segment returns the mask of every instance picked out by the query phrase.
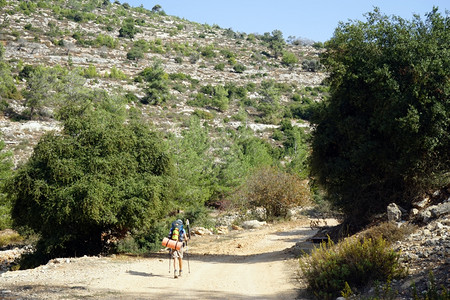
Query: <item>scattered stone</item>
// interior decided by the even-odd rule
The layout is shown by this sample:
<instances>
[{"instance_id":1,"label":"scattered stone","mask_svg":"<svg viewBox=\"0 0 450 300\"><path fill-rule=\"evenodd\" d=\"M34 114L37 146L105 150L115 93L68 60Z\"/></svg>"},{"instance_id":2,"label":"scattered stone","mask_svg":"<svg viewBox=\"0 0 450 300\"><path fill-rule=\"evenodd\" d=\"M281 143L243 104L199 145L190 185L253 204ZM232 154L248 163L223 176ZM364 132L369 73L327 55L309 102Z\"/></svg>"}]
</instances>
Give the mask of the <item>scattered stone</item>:
<instances>
[{"instance_id":1,"label":"scattered stone","mask_svg":"<svg viewBox=\"0 0 450 300\"><path fill-rule=\"evenodd\" d=\"M203 227L193 227L191 231L192 234L201 236L206 235L213 235L212 231Z\"/></svg>"},{"instance_id":2,"label":"scattered stone","mask_svg":"<svg viewBox=\"0 0 450 300\"><path fill-rule=\"evenodd\" d=\"M392 203L387 206L387 216L389 221L392 222L398 222L401 220L402 214L402 213L398 205L394 203Z\"/></svg>"},{"instance_id":3,"label":"scattered stone","mask_svg":"<svg viewBox=\"0 0 450 300\"><path fill-rule=\"evenodd\" d=\"M230 226L232 227L232 230L243 230L243 228L237 225L232 224L234 225Z\"/></svg>"},{"instance_id":4,"label":"scattered stone","mask_svg":"<svg viewBox=\"0 0 450 300\"><path fill-rule=\"evenodd\" d=\"M246 229L256 229L261 227L267 224L265 221L259 222L261 221L255 220L249 220L251 221L247 221L243 222L242 227Z\"/></svg>"},{"instance_id":5,"label":"scattered stone","mask_svg":"<svg viewBox=\"0 0 450 300\"><path fill-rule=\"evenodd\" d=\"M227 226L220 226L216 227L217 234L221 235L226 234L228 234L229 231Z\"/></svg>"}]
</instances>

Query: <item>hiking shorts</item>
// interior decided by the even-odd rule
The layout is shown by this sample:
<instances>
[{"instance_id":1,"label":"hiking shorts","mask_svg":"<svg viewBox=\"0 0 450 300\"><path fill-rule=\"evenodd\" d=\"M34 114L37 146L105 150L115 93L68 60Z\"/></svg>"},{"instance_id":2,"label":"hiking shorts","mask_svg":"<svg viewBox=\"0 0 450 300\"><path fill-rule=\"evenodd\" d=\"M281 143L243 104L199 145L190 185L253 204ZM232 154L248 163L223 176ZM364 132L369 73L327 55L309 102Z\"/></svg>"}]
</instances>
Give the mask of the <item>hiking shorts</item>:
<instances>
[{"instance_id":1,"label":"hiking shorts","mask_svg":"<svg viewBox=\"0 0 450 300\"><path fill-rule=\"evenodd\" d=\"M175 259L176 258L180 258L182 259L183 257L184 247L181 247L180 250L178 250L170 249L171 253L171 257Z\"/></svg>"}]
</instances>

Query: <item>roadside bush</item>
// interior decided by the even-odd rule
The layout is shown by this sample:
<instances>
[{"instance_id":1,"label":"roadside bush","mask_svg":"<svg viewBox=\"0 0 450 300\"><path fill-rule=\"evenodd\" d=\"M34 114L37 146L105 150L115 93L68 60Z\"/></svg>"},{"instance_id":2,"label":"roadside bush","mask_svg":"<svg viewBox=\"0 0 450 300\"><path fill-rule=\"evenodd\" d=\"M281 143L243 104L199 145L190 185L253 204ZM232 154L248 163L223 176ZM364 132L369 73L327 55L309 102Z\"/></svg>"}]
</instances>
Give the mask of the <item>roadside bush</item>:
<instances>
[{"instance_id":1,"label":"roadside bush","mask_svg":"<svg viewBox=\"0 0 450 300\"><path fill-rule=\"evenodd\" d=\"M336 245L331 240L327 243L322 243L320 247L314 250L311 255L300 259L300 266L308 284L308 288L320 299L332 299L337 297L345 290L360 288L374 281L384 281L403 276L406 272L401 266L399 262L400 255L389 248L386 241L383 238L358 240L349 238Z\"/></svg>"},{"instance_id":2,"label":"roadside bush","mask_svg":"<svg viewBox=\"0 0 450 300\"><path fill-rule=\"evenodd\" d=\"M294 175L282 171L274 167L263 167L255 171L244 184L240 192L240 196L247 200L249 205L253 207L265 207L267 218L286 217L289 208L300 205L304 205L310 202L310 195L307 182Z\"/></svg>"},{"instance_id":3,"label":"roadside bush","mask_svg":"<svg viewBox=\"0 0 450 300\"><path fill-rule=\"evenodd\" d=\"M150 252L154 252L159 250L162 248L161 243L162 239L166 236L169 231L168 224L171 223L165 220L160 221L155 223L149 227L142 229L133 231L130 235L118 241L114 250L118 253L122 253L142 255Z\"/></svg>"}]
</instances>

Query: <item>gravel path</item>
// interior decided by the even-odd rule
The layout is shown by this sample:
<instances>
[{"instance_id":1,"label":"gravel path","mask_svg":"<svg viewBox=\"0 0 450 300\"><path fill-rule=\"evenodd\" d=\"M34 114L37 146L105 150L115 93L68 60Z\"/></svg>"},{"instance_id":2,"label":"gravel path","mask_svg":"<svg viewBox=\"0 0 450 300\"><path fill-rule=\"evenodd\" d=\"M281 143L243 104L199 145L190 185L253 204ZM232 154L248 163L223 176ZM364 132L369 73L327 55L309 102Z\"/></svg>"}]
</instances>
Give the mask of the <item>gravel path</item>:
<instances>
[{"instance_id":1,"label":"gravel path","mask_svg":"<svg viewBox=\"0 0 450 300\"><path fill-rule=\"evenodd\" d=\"M305 241L316 232L309 227L309 221L304 220L265 226L261 229L237 231L233 231L226 235L200 236L193 237L188 248L189 264L186 256L184 263L184 276L175 280L169 271L168 256L166 250L144 258L128 257L130 256L66 258L56 259L43 266L34 269L2 273L0 277L0 299L70 299L79 298L102 299L245 299L253 298L262 299L298 299L299 285L296 280L298 268L298 263L292 247L299 241Z\"/></svg>"}]
</instances>

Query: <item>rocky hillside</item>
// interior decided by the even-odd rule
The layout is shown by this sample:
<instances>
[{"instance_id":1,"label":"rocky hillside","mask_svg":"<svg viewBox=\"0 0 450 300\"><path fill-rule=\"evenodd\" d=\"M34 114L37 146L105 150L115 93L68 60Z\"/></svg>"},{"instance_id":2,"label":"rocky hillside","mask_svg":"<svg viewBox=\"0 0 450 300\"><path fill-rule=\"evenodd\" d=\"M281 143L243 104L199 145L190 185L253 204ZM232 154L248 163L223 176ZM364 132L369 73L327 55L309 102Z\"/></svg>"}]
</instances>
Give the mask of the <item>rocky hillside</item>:
<instances>
[{"instance_id":1,"label":"rocky hillside","mask_svg":"<svg viewBox=\"0 0 450 300\"><path fill-rule=\"evenodd\" d=\"M262 35L241 33L215 25L199 24L173 16L168 16L157 6L151 12L141 7L134 8L125 3L102 1L24 1L12 0L4 3L0 13L0 42L5 50L3 59L11 66L19 91L25 91L27 80L17 75L27 66L61 67L68 70L80 69L86 79L85 86L106 91L111 94L127 95L131 100L128 107L138 107L157 128L170 132L178 132L189 115L195 113L216 129L224 127L235 128L245 123L259 135L268 138L286 114L290 114L293 125L305 126L305 120L292 113L291 106L297 107L306 101L316 101L326 95L326 88L321 85L325 75L320 69L318 57L320 50L310 46L286 44L278 31ZM3 137L9 148L14 150L16 163L26 158L39 136L44 132L59 127L52 116L52 105L31 120L22 117L19 123L12 116L26 111L26 98L20 96L15 99L2 99L8 106L0 120ZM169 95L168 100L157 104L143 104L148 83L137 79L142 71L157 64L161 65L168 79ZM223 86L228 93L226 108L196 102L205 87ZM231 97L231 88L245 87L245 95ZM262 107L265 102L276 103L269 117Z\"/></svg>"}]
</instances>

